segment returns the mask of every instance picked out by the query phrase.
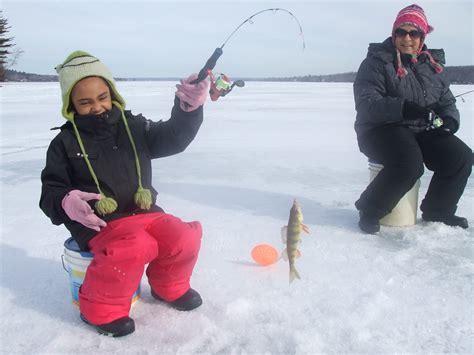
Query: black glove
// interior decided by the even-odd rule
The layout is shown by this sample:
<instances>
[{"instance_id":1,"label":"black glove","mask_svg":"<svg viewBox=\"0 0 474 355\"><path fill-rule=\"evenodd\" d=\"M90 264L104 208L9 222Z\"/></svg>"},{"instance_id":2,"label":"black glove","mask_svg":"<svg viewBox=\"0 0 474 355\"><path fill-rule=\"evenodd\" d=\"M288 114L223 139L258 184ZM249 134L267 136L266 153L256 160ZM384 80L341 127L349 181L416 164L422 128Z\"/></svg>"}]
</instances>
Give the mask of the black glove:
<instances>
[{"instance_id":1,"label":"black glove","mask_svg":"<svg viewBox=\"0 0 474 355\"><path fill-rule=\"evenodd\" d=\"M456 120L450 117L446 117L441 120L443 120L443 124L438 128L432 129L434 130L432 131L441 136L445 136L454 134L454 132L456 132L458 126Z\"/></svg>"},{"instance_id":2,"label":"black glove","mask_svg":"<svg viewBox=\"0 0 474 355\"><path fill-rule=\"evenodd\" d=\"M444 117L443 120L443 125L440 127L442 128L447 131L448 131L453 134L454 133L456 132L458 128L458 124L456 120L454 118L448 117Z\"/></svg>"},{"instance_id":3,"label":"black glove","mask_svg":"<svg viewBox=\"0 0 474 355\"><path fill-rule=\"evenodd\" d=\"M402 110L402 115L405 120L411 120L424 119L428 121L430 113L430 109L423 107L412 101L406 100L404 100Z\"/></svg>"},{"instance_id":4,"label":"black glove","mask_svg":"<svg viewBox=\"0 0 474 355\"><path fill-rule=\"evenodd\" d=\"M419 119L414 119L410 120L406 119L401 121L401 125L406 127L410 129L412 132L416 133L420 133L428 130L429 128L429 123L427 119L423 118L417 118Z\"/></svg>"}]
</instances>

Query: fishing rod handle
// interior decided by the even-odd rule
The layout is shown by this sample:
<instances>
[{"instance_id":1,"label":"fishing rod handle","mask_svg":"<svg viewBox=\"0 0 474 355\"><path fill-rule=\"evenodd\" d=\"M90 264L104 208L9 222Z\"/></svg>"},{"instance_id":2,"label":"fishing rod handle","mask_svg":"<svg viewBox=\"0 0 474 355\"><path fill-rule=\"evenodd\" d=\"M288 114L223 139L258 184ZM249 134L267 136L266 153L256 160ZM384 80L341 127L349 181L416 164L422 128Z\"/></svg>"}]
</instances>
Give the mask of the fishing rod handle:
<instances>
[{"instance_id":1,"label":"fishing rod handle","mask_svg":"<svg viewBox=\"0 0 474 355\"><path fill-rule=\"evenodd\" d=\"M208 76L208 71L213 69L215 66L218 59L223 53L223 52L222 48L216 48L215 50L204 66L200 71L198 74L198 78L189 83L194 84L198 83L203 80Z\"/></svg>"}]
</instances>

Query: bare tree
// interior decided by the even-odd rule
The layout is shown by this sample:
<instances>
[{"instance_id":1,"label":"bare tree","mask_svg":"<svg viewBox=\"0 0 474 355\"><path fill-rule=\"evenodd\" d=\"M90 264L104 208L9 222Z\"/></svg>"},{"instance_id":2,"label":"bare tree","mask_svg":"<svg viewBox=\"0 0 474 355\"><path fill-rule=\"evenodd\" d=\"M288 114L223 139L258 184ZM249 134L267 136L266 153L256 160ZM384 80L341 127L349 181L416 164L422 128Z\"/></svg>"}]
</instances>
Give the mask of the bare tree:
<instances>
[{"instance_id":1,"label":"bare tree","mask_svg":"<svg viewBox=\"0 0 474 355\"><path fill-rule=\"evenodd\" d=\"M12 52L9 59L8 60L8 64L6 67L7 69L11 69L13 67L18 63L19 59L24 52L21 48L17 47L16 47Z\"/></svg>"}]
</instances>

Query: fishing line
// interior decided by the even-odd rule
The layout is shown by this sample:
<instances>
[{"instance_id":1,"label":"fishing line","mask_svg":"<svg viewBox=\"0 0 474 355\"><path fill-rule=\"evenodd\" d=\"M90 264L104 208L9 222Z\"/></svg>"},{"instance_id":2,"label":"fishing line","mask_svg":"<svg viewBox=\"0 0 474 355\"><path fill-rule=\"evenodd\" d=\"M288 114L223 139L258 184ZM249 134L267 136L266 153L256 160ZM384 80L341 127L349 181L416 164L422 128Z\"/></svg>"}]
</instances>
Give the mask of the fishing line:
<instances>
[{"instance_id":1,"label":"fishing line","mask_svg":"<svg viewBox=\"0 0 474 355\"><path fill-rule=\"evenodd\" d=\"M305 49L305 45L304 36L301 24L295 15L291 12L283 8L268 8L255 13L249 17L236 27L220 47L216 48L214 52L200 71L198 75L198 78L192 81L191 84L195 84L205 79L215 66L218 59L223 53L223 48L233 36L241 27L247 23L254 24L253 19L257 16L265 12L271 11L275 13L276 12L281 11L286 13L290 15L296 22L298 26L300 31L300 35L302 39L303 46L303 50Z\"/></svg>"},{"instance_id":2,"label":"fishing line","mask_svg":"<svg viewBox=\"0 0 474 355\"><path fill-rule=\"evenodd\" d=\"M262 13L270 11L274 12L281 11L288 13L296 22L298 24L300 32L300 36L302 37L303 51L305 48L305 44L303 32L302 27L299 21L295 15L291 12L283 8L267 8L269 9L262 10L252 15L241 23L241 24L234 29L234 30L227 38L221 46L220 49L224 49L223 48L230 39L244 24L248 22L248 23L253 24L253 18Z\"/></svg>"},{"instance_id":3,"label":"fishing line","mask_svg":"<svg viewBox=\"0 0 474 355\"><path fill-rule=\"evenodd\" d=\"M465 92L461 94L455 96L455 98L460 97L463 102L465 102L465 99L463 97L464 95L474 92L474 90L470 90L470 91Z\"/></svg>"}]
</instances>

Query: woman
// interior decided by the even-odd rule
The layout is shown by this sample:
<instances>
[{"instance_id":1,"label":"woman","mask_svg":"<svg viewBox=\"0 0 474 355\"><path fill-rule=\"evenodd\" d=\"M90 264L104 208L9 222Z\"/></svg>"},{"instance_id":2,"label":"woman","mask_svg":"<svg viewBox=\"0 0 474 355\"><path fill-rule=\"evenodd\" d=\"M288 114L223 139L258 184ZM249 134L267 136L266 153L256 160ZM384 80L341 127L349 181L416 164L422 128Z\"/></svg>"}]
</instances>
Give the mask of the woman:
<instances>
[{"instance_id":1,"label":"woman","mask_svg":"<svg viewBox=\"0 0 474 355\"><path fill-rule=\"evenodd\" d=\"M370 44L367 57L361 64L354 85L354 93L357 113L355 128L360 149L369 159L382 164L384 168L369 185L355 204L360 214L359 228L366 233L376 233L380 230L379 220L391 211L402 197L422 175L424 170L423 164L434 173L425 197L420 206L423 220L443 223L468 229L468 219L455 215L457 204L463 192L471 172L472 156L471 149L453 134L459 129L460 119L454 97L449 88L449 82L443 70L444 50L428 50L424 42L426 37L433 29L428 23L422 7L414 4L403 9L398 13L392 28L392 35L382 43Z\"/></svg>"},{"instance_id":2,"label":"woman","mask_svg":"<svg viewBox=\"0 0 474 355\"><path fill-rule=\"evenodd\" d=\"M186 223L164 211L155 204L157 193L153 188L151 160L182 152L194 138L203 120L203 105L209 88L206 80L194 85L189 83L198 76L194 75L178 84L171 118L165 122L153 122L125 110L125 102L117 90L111 73L100 60L85 52L75 51L57 68L63 101L62 114L67 120L49 146L46 164L41 176L42 181L41 208L55 225L64 224L82 249L95 253L79 292L81 319L95 328L100 333L117 337L132 333L135 328L134 322L129 316L132 296L139 286L145 264L149 264L146 271L153 297L179 310L191 310L201 305L202 301L198 292L190 288L189 281L198 256L202 233L199 221Z\"/></svg>"}]
</instances>

